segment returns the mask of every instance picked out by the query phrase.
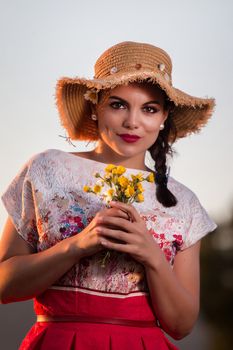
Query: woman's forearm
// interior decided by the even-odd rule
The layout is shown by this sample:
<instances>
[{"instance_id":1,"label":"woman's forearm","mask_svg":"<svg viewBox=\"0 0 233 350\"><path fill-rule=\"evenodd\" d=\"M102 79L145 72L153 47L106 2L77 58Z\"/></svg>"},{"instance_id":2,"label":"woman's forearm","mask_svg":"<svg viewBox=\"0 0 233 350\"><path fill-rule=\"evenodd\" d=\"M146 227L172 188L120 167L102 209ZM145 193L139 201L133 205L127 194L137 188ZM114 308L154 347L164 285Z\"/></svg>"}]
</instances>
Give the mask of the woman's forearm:
<instances>
[{"instance_id":1,"label":"woman's forearm","mask_svg":"<svg viewBox=\"0 0 233 350\"><path fill-rule=\"evenodd\" d=\"M15 256L3 261L0 265L0 303L7 303L16 301L29 299L41 293L49 287L73 266L79 259L72 249L70 243L70 239L67 239L60 242L54 246L42 252L32 254Z\"/></svg>"},{"instance_id":2,"label":"woman's forearm","mask_svg":"<svg viewBox=\"0 0 233 350\"><path fill-rule=\"evenodd\" d=\"M196 298L186 289L182 286L176 275L166 260L165 256L163 254L152 263L146 267L146 275L152 303L156 316L163 329L175 339L180 339L187 335L191 330L197 318L199 309L199 292Z\"/></svg>"}]
</instances>

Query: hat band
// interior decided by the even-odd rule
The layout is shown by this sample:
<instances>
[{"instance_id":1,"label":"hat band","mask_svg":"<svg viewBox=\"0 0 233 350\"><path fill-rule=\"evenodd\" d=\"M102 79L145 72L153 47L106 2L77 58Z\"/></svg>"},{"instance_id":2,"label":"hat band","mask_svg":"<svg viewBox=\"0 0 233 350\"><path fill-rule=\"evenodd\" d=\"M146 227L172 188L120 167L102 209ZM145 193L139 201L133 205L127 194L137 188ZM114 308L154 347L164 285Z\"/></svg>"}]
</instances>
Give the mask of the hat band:
<instances>
[{"instance_id":1,"label":"hat band","mask_svg":"<svg viewBox=\"0 0 233 350\"><path fill-rule=\"evenodd\" d=\"M124 79L124 76L127 77L130 75L137 77L141 80L141 77L145 76L145 79L150 77L151 76L158 75L163 79L169 84L172 85L172 81L171 77L165 70L161 70L158 68L146 66L136 64L132 66L129 66L119 69L115 66L111 67L109 70L96 73L94 77L95 80L101 79L102 80L110 80L116 78L120 78Z\"/></svg>"}]
</instances>

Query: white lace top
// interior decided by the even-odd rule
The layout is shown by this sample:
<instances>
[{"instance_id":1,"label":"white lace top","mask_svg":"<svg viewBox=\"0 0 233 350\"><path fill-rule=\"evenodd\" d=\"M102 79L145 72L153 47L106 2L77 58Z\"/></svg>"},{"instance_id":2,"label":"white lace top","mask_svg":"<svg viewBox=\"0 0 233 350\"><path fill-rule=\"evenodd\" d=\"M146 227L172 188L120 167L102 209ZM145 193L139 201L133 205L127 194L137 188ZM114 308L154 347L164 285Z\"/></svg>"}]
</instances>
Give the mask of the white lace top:
<instances>
[{"instance_id":1,"label":"white lace top","mask_svg":"<svg viewBox=\"0 0 233 350\"><path fill-rule=\"evenodd\" d=\"M89 224L97 212L105 206L98 196L83 191L83 186L88 185L92 186L97 182L94 173L99 172L104 174L105 164L68 153L63 151L51 149L35 155L25 164L6 190L2 196L2 200L21 237L34 247L37 252L47 249L61 240L76 234ZM143 182L145 202L133 204L145 221L149 232L154 238L164 252L169 262L173 264L176 253L180 250L188 248L208 233L216 228L216 224L212 221L194 193L170 176L168 183L168 187L178 200L178 204L174 207L168 208L163 207L157 200L155 194L155 183ZM81 264L64 276L61 283L68 285L90 286L92 273L96 267L95 263L99 260L98 254L88 259L88 264ZM125 261L133 266L134 277L127 279L127 284L121 291L135 290L138 286L137 273L141 274L141 267L127 257L122 260L122 254L117 266L117 271L121 274ZM110 291L112 287L105 286L99 275L93 287L106 288ZM139 170L127 168L124 175L137 174ZM149 172L140 170L144 174L148 176ZM79 273L85 266L85 273ZM118 285L113 283L115 291ZM106 271L102 278L106 278Z\"/></svg>"}]
</instances>

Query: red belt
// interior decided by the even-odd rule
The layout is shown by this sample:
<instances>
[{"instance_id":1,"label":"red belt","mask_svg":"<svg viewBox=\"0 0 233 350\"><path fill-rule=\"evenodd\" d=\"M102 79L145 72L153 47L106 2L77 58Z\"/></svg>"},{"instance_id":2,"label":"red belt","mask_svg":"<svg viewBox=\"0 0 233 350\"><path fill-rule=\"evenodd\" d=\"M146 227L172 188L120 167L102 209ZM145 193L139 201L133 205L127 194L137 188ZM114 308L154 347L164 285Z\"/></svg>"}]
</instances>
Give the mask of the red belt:
<instances>
[{"instance_id":1,"label":"red belt","mask_svg":"<svg viewBox=\"0 0 233 350\"><path fill-rule=\"evenodd\" d=\"M93 316L82 316L74 315L56 316L38 315L37 318L37 322L71 322L92 323L99 323L110 324L127 326L142 327L156 327L156 321L131 320L126 319L110 318L105 318Z\"/></svg>"}]
</instances>

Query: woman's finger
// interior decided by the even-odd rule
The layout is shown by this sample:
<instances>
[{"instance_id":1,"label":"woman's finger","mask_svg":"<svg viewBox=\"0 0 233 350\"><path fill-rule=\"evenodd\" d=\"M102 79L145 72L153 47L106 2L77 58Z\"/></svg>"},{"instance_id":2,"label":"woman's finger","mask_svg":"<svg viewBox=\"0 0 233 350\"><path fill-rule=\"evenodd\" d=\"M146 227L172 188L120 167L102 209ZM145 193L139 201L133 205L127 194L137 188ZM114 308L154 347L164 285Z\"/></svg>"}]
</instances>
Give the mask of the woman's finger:
<instances>
[{"instance_id":1,"label":"woman's finger","mask_svg":"<svg viewBox=\"0 0 233 350\"><path fill-rule=\"evenodd\" d=\"M137 211L133 205L125 203L112 201L111 200L110 205L114 208L118 208L128 213L130 221L137 222L141 222L141 218L139 213Z\"/></svg>"},{"instance_id":2,"label":"woman's finger","mask_svg":"<svg viewBox=\"0 0 233 350\"><path fill-rule=\"evenodd\" d=\"M125 219L128 220L129 220L129 216L126 212L119 208L108 208L106 211L106 216L116 217L120 217Z\"/></svg>"},{"instance_id":3,"label":"woman's finger","mask_svg":"<svg viewBox=\"0 0 233 350\"><path fill-rule=\"evenodd\" d=\"M130 255L130 249L129 245L125 244L117 243L104 238L101 238L100 241L101 245L108 249L111 249L120 252L125 253L129 253Z\"/></svg>"},{"instance_id":4,"label":"woman's finger","mask_svg":"<svg viewBox=\"0 0 233 350\"><path fill-rule=\"evenodd\" d=\"M103 237L109 239L114 242L119 242L117 243L125 245L123 244L131 243L131 239L132 240L129 233L119 230L113 230L109 228L102 226L101 226L97 228L97 232L102 239Z\"/></svg>"},{"instance_id":5,"label":"woman's finger","mask_svg":"<svg viewBox=\"0 0 233 350\"><path fill-rule=\"evenodd\" d=\"M102 225L108 225L109 228L114 228L116 227L121 229L127 232L131 232L133 228L132 229L132 224L129 220L125 218L116 217L112 217L104 216L106 217L101 217L98 219L98 223Z\"/></svg>"}]
</instances>

